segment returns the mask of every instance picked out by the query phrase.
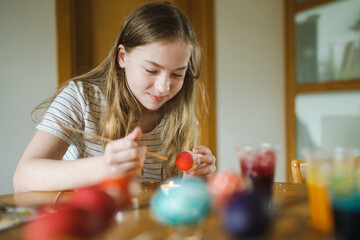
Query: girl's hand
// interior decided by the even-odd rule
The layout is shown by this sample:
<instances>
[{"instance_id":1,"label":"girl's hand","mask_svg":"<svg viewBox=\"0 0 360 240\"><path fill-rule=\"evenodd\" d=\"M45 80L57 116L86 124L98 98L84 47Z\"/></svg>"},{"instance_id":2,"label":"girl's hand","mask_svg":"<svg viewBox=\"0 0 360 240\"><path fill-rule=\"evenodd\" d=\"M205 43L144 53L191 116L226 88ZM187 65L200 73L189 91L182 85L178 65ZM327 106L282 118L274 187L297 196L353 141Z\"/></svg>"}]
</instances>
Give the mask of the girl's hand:
<instances>
[{"instance_id":1,"label":"girl's hand","mask_svg":"<svg viewBox=\"0 0 360 240\"><path fill-rule=\"evenodd\" d=\"M193 151L196 154L198 158L200 163L194 170L190 171L190 175L203 177L207 178L213 175L213 174L216 170L216 168L215 164L216 160L215 156L211 153L210 149L204 146L200 146L193 148L192 152Z\"/></svg>"},{"instance_id":2,"label":"girl's hand","mask_svg":"<svg viewBox=\"0 0 360 240\"><path fill-rule=\"evenodd\" d=\"M140 138L142 133L140 127L136 127L130 134L123 138L116 140L110 142L106 145L104 155L105 159L104 174L104 178L109 178L120 177L126 175L135 176L142 168L144 163L146 150L146 146L140 146L136 143Z\"/></svg>"}]
</instances>

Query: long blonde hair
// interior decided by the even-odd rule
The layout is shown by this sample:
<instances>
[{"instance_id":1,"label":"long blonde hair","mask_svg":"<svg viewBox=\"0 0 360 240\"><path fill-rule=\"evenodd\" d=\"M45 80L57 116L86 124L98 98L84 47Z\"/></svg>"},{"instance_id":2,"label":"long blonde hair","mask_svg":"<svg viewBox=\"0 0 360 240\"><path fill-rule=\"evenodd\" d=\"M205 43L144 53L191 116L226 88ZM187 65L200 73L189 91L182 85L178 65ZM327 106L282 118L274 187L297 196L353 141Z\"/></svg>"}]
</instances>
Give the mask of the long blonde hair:
<instances>
[{"instance_id":1,"label":"long blonde hair","mask_svg":"<svg viewBox=\"0 0 360 240\"><path fill-rule=\"evenodd\" d=\"M184 14L176 7L167 2L151 2L138 8L125 19L118 38L107 57L99 66L87 73L72 79L75 83L79 81L87 81L97 85L104 92L106 107L101 117L97 130L99 136L110 139L118 139L124 137L134 129L136 123L141 116L141 109L139 103L132 93L127 83L124 69L120 68L117 60L118 52L118 47L121 43L127 52L138 46L163 41L173 41L179 39L183 40L190 44L192 50L182 88L176 96L162 106L166 119L161 136L162 154L167 156L169 160L164 162L162 172L163 179L180 174L175 164L176 155L182 151L191 149L196 145L199 132L196 113L196 97L199 96L204 99L203 85L198 79L200 75L201 51L191 24ZM52 102L68 83L64 83L47 103ZM107 145L103 141L103 146Z\"/></svg>"}]
</instances>

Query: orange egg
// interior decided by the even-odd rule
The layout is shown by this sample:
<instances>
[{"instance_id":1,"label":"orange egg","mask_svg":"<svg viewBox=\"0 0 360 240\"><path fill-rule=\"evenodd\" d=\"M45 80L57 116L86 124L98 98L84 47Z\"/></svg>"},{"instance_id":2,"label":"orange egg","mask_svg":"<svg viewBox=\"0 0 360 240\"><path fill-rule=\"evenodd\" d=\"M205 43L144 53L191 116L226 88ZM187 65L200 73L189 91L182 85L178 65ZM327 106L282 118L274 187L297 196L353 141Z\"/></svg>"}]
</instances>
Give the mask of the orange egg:
<instances>
[{"instance_id":1,"label":"orange egg","mask_svg":"<svg viewBox=\"0 0 360 240\"><path fill-rule=\"evenodd\" d=\"M133 189L134 185L133 178L127 177L123 177L121 178L107 179L102 181L98 186L98 188L108 194L115 200L116 208L119 209L125 208L131 205L131 201L133 193Z\"/></svg>"}]
</instances>

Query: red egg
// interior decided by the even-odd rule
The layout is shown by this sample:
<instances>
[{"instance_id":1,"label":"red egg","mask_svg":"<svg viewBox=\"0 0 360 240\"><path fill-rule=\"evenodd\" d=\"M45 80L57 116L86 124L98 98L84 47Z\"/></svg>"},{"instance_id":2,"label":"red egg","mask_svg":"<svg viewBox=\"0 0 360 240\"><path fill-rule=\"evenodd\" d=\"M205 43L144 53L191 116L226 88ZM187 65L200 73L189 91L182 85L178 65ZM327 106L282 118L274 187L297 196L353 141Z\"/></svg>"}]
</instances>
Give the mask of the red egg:
<instances>
[{"instance_id":1,"label":"red egg","mask_svg":"<svg viewBox=\"0 0 360 240\"><path fill-rule=\"evenodd\" d=\"M208 184L209 191L212 197L212 204L214 208L218 210L222 210L227 204L229 200L239 192L245 192L251 190L251 183L248 178L243 177L236 173L231 171L226 171L218 171L209 179Z\"/></svg>"},{"instance_id":2,"label":"red egg","mask_svg":"<svg viewBox=\"0 0 360 240\"><path fill-rule=\"evenodd\" d=\"M92 218L95 225L92 232L97 232L105 228L109 223L109 221L115 213L116 208L115 205L115 200L111 196L97 188L93 187L91 188L87 188L81 189L72 196L68 203L70 207L82 209L88 212L90 218Z\"/></svg>"},{"instance_id":3,"label":"red egg","mask_svg":"<svg viewBox=\"0 0 360 240\"><path fill-rule=\"evenodd\" d=\"M44 240L60 238L68 239L69 238L84 238L88 236L90 231L91 225L88 218L88 214L82 209L71 208L64 206L57 206L51 210L47 209L38 211L40 217L35 220L28 222L25 226L23 232L23 236L25 240Z\"/></svg>"},{"instance_id":4,"label":"red egg","mask_svg":"<svg viewBox=\"0 0 360 240\"><path fill-rule=\"evenodd\" d=\"M190 151L184 151L180 153L179 153L176 158L176 164L179 169L184 171L188 171L194 169L197 165L197 156L193 153Z\"/></svg>"},{"instance_id":5,"label":"red egg","mask_svg":"<svg viewBox=\"0 0 360 240\"><path fill-rule=\"evenodd\" d=\"M98 186L100 190L101 190L108 194L115 200L116 208L119 209L125 208L131 205L131 201L132 197L133 194L132 189L134 185L133 180L133 178L127 177L121 177L123 178L109 179L103 180Z\"/></svg>"}]
</instances>

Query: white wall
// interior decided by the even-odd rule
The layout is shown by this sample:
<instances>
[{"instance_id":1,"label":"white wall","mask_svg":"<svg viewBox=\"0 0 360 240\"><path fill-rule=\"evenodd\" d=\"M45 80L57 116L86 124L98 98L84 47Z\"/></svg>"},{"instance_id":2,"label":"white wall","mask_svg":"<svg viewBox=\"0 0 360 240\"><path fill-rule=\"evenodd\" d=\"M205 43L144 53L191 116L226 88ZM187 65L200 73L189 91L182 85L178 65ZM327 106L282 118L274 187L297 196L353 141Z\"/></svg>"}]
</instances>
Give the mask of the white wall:
<instances>
[{"instance_id":1,"label":"white wall","mask_svg":"<svg viewBox=\"0 0 360 240\"><path fill-rule=\"evenodd\" d=\"M285 181L285 134L284 91L284 61L283 0L215 0L216 6L216 42L217 86L217 141L218 165L221 170L231 168L240 170L235 148L242 144L267 142L281 145L276 170L276 181Z\"/></svg>"},{"instance_id":2,"label":"white wall","mask_svg":"<svg viewBox=\"0 0 360 240\"><path fill-rule=\"evenodd\" d=\"M30 118L30 114L33 108L48 96L55 89L57 73L56 64L55 9L55 5L54 0L0 0L0 107L1 111L0 126L0 194L13 193L12 182L12 177L18 161L35 131L35 125Z\"/></svg>"}]
</instances>

